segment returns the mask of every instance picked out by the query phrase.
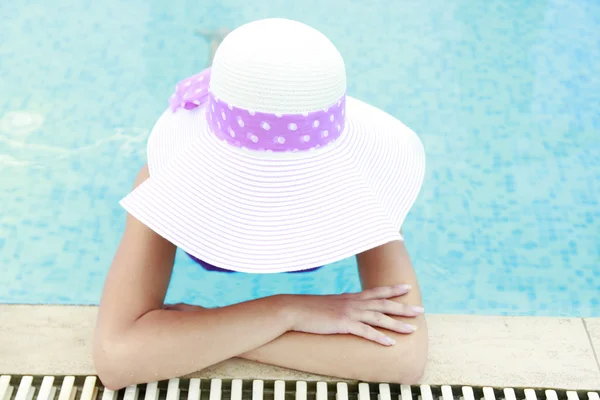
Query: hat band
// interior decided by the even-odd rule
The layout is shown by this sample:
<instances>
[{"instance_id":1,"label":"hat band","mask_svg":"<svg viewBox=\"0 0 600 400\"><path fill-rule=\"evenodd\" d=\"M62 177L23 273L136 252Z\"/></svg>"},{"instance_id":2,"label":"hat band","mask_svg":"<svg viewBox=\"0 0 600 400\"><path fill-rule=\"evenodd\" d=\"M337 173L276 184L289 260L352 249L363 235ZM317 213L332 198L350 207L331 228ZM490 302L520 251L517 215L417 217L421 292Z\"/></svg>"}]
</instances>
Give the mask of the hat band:
<instances>
[{"instance_id":1,"label":"hat band","mask_svg":"<svg viewBox=\"0 0 600 400\"><path fill-rule=\"evenodd\" d=\"M234 146L259 151L293 152L314 149L325 146L338 138L344 130L345 124L345 95L332 105L320 110L295 114L265 113L236 107L216 97L209 91L210 68L196 75L185 79L176 86L176 93L168 100L174 113L179 107L189 110L207 103L206 111L210 130L219 138Z\"/></svg>"}]
</instances>

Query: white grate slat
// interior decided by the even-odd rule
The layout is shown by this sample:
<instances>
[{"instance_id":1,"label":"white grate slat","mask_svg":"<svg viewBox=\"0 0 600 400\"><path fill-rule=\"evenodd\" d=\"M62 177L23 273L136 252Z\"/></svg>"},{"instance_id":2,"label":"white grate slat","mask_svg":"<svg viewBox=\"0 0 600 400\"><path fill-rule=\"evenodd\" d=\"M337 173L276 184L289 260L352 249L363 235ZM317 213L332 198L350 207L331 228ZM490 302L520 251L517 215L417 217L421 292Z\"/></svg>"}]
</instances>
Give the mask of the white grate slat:
<instances>
[{"instance_id":1,"label":"white grate slat","mask_svg":"<svg viewBox=\"0 0 600 400\"><path fill-rule=\"evenodd\" d=\"M131 385L127 387L126 388L124 394L123 400L138 400L139 394L139 390L137 385Z\"/></svg>"},{"instance_id":2,"label":"white grate slat","mask_svg":"<svg viewBox=\"0 0 600 400\"><path fill-rule=\"evenodd\" d=\"M378 400L391 400L391 397L390 388L389 384L383 384L383 383L379 385L379 389Z\"/></svg>"},{"instance_id":3,"label":"white grate slat","mask_svg":"<svg viewBox=\"0 0 600 400\"><path fill-rule=\"evenodd\" d=\"M11 396L13 391L13 387L10 385L11 377L12 376L7 375L3 375L1 376L0 377L0 400L9 400Z\"/></svg>"},{"instance_id":4,"label":"white grate slat","mask_svg":"<svg viewBox=\"0 0 600 400\"><path fill-rule=\"evenodd\" d=\"M201 396L201 380L197 378L191 378L189 384L188 396L187 400L200 400Z\"/></svg>"},{"instance_id":5,"label":"white grate slat","mask_svg":"<svg viewBox=\"0 0 600 400\"><path fill-rule=\"evenodd\" d=\"M370 400L370 393L369 384L367 383L359 383L358 388L358 400Z\"/></svg>"},{"instance_id":6,"label":"white grate slat","mask_svg":"<svg viewBox=\"0 0 600 400\"><path fill-rule=\"evenodd\" d=\"M75 379L74 376L68 376L64 377L63 381L59 395L58 400L74 400L76 392L76 390L74 387L74 383Z\"/></svg>"},{"instance_id":7,"label":"white grate slat","mask_svg":"<svg viewBox=\"0 0 600 400\"><path fill-rule=\"evenodd\" d=\"M242 400L242 380L240 379L233 379L231 385L231 400Z\"/></svg>"},{"instance_id":8,"label":"white grate slat","mask_svg":"<svg viewBox=\"0 0 600 400\"><path fill-rule=\"evenodd\" d=\"M97 378L94 376L89 376L85 379L81 394L80 400L96 400L98 392L98 389L96 385Z\"/></svg>"},{"instance_id":9,"label":"white grate slat","mask_svg":"<svg viewBox=\"0 0 600 400\"><path fill-rule=\"evenodd\" d=\"M489 387L485 387L483 388L484 400L496 400L496 397L493 388Z\"/></svg>"},{"instance_id":10,"label":"white grate slat","mask_svg":"<svg viewBox=\"0 0 600 400\"><path fill-rule=\"evenodd\" d=\"M278 380L274 382L274 400L285 400L285 382L281 380Z\"/></svg>"},{"instance_id":11,"label":"white grate slat","mask_svg":"<svg viewBox=\"0 0 600 400\"><path fill-rule=\"evenodd\" d=\"M600 400L600 395L596 392L588 392L588 399L591 400Z\"/></svg>"},{"instance_id":12,"label":"white grate slat","mask_svg":"<svg viewBox=\"0 0 600 400\"><path fill-rule=\"evenodd\" d=\"M317 382L316 399L317 400L327 400L328 391L328 387L326 382Z\"/></svg>"},{"instance_id":13,"label":"white grate slat","mask_svg":"<svg viewBox=\"0 0 600 400\"><path fill-rule=\"evenodd\" d=\"M308 386L305 381L296 381L296 395L295 399L298 400L306 400L308 397Z\"/></svg>"},{"instance_id":14,"label":"white grate slat","mask_svg":"<svg viewBox=\"0 0 600 400\"><path fill-rule=\"evenodd\" d=\"M307 383L304 381L297 381L296 384L296 389L295 400L307 400Z\"/></svg>"},{"instance_id":15,"label":"white grate slat","mask_svg":"<svg viewBox=\"0 0 600 400\"><path fill-rule=\"evenodd\" d=\"M421 392L421 396L422 400L433 400L433 396L432 394L431 387L428 385L422 385L420 386Z\"/></svg>"},{"instance_id":16,"label":"white grate slat","mask_svg":"<svg viewBox=\"0 0 600 400\"><path fill-rule=\"evenodd\" d=\"M150 382L146 384L146 389L145 393L144 400L158 400L159 398L159 393L158 382Z\"/></svg>"},{"instance_id":17,"label":"white grate slat","mask_svg":"<svg viewBox=\"0 0 600 400\"><path fill-rule=\"evenodd\" d=\"M463 399L466 400L475 400L473 389L472 387L468 386L464 386L462 387Z\"/></svg>"},{"instance_id":18,"label":"white grate slat","mask_svg":"<svg viewBox=\"0 0 600 400\"><path fill-rule=\"evenodd\" d=\"M401 389L399 397L399 400L412 400L412 390L410 386L408 385L401 385Z\"/></svg>"},{"instance_id":19,"label":"white grate slat","mask_svg":"<svg viewBox=\"0 0 600 400\"><path fill-rule=\"evenodd\" d=\"M534 390L532 389L525 389L524 392L525 396L525 400L537 400L537 396Z\"/></svg>"},{"instance_id":20,"label":"white grate slat","mask_svg":"<svg viewBox=\"0 0 600 400\"><path fill-rule=\"evenodd\" d=\"M15 396L15 400L32 400L35 389L32 385L33 380L33 376L22 376L21 380Z\"/></svg>"},{"instance_id":21,"label":"white grate slat","mask_svg":"<svg viewBox=\"0 0 600 400\"><path fill-rule=\"evenodd\" d=\"M347 383L343 382L338 382L336 386L337 391L336 392L336 399L339 400L347 400L349 399L348 394L348 387Z\"/></svg>"},{"instance_id":22,"label":"white grate slat","mask_svg":"<svg viewBox=\"0 0 600 400\"><path fill-rule=\"evenodd\" d=\"M510 388L505 388L504 391L505 400L517 400L516 395L514 389Z\"/></svg>"},{"instance_id":23,"label":"white grate slat","mask_svg":"<svg viewBox=\"0 0 600 400\"><path fill-rule=\"evenodd\" d=\"M442 400L454 400L452 389L450 386L446 385L441 387L442 395Z\"/></svg>"},{"instance_id":24,"label":"white grate slat","mask_svg":"<svg viewBox=\"0 0 600 400\"><path fill-rule=\"evenodd\" d=\"M108 389L105 388L103 391L102 400L116 400L118 392Z\"/></svg>"},{"instance_id":25,"label":"white grate slat","mask_svg":"<svg viewBox=\"0 0 600 400\"><path fill-rule=\"evenodd\" d=\"M178 378L173 378L175 379L170 379L168 382L167 389L166 400L179 400L180 396L180 391L179 387L180 381Z\"/></svg>"},{"instance_id":26,"label":"white grate slat","mask_svg":"<svg viewBox=\"0 0 600 400\"><path fill-rule=\"evenodd\" d=\"M442 386L442 400L454 400L454 394L452 394L452 387L445 385L446 386Z\"/></svg>"},{"instance_id":27,"label":"white grate slat","mask_svg":"<svg viewBox=\"0 0 600 400\"><path fill-rule=\"evenodd\" d=\"M260 380L255 380L253 381L252 400L263 400L264 386L264 381Z\"/></svg>"},{"instance_id":28,"label":"white grate slat","mask_svg":"<svg viewBox=\"0 0 600 400\"><path fill-rule=\"evenodd\" d=\"M217 378L212 378L211 381L209 400L221 400L222 396L222 380Z\"/></svg>"},{"instance_id":29,"label":"white grate slat","mask_svg":"<svg viewBox=\"0 0 600 400\"><path fill-rule=\"evenodd\" d=\"M566 392L567 396L567 400L580 400L579 396L578 396L577 392L573 391L568 391Z\"/></svg>"},{"instance_id":30,"label":"white grate slat","mask_svg":"<svg viewBox=\"0 0 600 400\"><path fill-rule=\"evenodd\" d=\"M55 378L52 376L45 376L42 381L42 383L38 392L37 400L54 400L56 392L56 388L54 386L54 382Z\"/></svg>"},{"instance_id":31,"label":"white grate slat","mask_svg":"<svg viewBox=\"0 0 600 400\"><path fill-rule=\"evenodd\" d=\"M546 390L545 392L547 400L558 400L558 397L556 391L552 390Z\"/></svg>"}]
</instances>

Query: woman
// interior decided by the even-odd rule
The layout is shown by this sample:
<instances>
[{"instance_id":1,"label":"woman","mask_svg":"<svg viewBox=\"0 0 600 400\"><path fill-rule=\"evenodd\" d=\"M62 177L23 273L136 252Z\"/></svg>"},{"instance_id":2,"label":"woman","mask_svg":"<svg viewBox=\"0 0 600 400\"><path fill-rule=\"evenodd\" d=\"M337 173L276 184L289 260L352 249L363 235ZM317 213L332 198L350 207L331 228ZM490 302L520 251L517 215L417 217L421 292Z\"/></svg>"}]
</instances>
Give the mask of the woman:
<instances>
[{"instance_id":1,"label":"woman","mask_svg":"<svg viewBox=\"0 0 600 400\"><path fill-rule=\"evenodd\" d=\"M125 231L106 279L95 332L94 359L100 380L110 389L185 375L230 358L238 357L314 373L368 381L415 383L421 378L426 362L428 339L419 286L401 235L401 226L420 190L424 172L424 152L418 137L402 123L384 112L346 95L346 78L343 60L331 42L319 32L294 20L266 19L241 26L228 35L217 50L212 68L179 82L168 108L156 124L148 141L148 164L139 173L132 191L121 203L128 212ZM323 296L281 294L215 309L183 304L163 305L177 247L185 251L207 269L251 273L309 272L332 262L356 255L362 287L361 293Z\"/></svg>"}]
</instances>

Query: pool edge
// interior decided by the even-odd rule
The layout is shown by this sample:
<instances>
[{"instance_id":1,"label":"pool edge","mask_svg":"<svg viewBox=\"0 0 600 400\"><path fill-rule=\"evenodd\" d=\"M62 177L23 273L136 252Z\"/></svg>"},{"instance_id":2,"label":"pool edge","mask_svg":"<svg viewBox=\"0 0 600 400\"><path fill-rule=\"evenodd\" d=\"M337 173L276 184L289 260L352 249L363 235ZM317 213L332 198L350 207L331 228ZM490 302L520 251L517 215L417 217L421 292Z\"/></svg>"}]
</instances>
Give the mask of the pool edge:
<instances>
[{"instance_id":1,"label":"pool edge","mask_svg":"<svg viewBox=\"0 0 600 400\"><path fill-rule=\"evenodd\" d=\"M600 319L589 319L594 332L589 332L582 318L543 317L516 317L431 314L427 316L430 333L430 356L423 384L437 385L442 384L504 387L537 387L578 390L597 390L600 386L600 372L590 338L597 340L595 346L600 346ZM91 342L97 307L92 306L38 305L14 305L0 304L0 374L27 375L95 375L91 357ZM209 378L274 379L339 381L338 378L324 377L238 359L233 359L187 376Z\"/></svg>"}]
</instances>

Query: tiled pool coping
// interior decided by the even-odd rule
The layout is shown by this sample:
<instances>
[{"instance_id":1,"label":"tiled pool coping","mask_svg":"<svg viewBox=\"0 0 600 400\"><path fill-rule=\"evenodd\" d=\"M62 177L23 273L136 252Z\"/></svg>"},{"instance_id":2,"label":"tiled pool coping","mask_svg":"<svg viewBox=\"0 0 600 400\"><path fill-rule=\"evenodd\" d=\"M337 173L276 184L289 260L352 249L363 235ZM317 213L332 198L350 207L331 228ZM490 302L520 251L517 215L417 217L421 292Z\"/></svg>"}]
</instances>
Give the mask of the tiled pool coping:
<instances>
[{"instance_id":1,"label":"tiled pool coping","mask_svg":"<svg viewBox=\"0 0 600 400\"><path fill-rule=\"evenodd\" d=\"M600 352L600 319L447 315L428 315L430 334L430 361L422 383L436 385L441 384L487 386L536 387L582 390L600 389L600 367L597 356ZM0 374L67 375L94 375L91 357L91 340L97 308L88 306L24 305L0 305ZM236 359L217 365L192 375L199 377L244 378L306 380L338 380Z\"/></svg>"}]
</instances>

